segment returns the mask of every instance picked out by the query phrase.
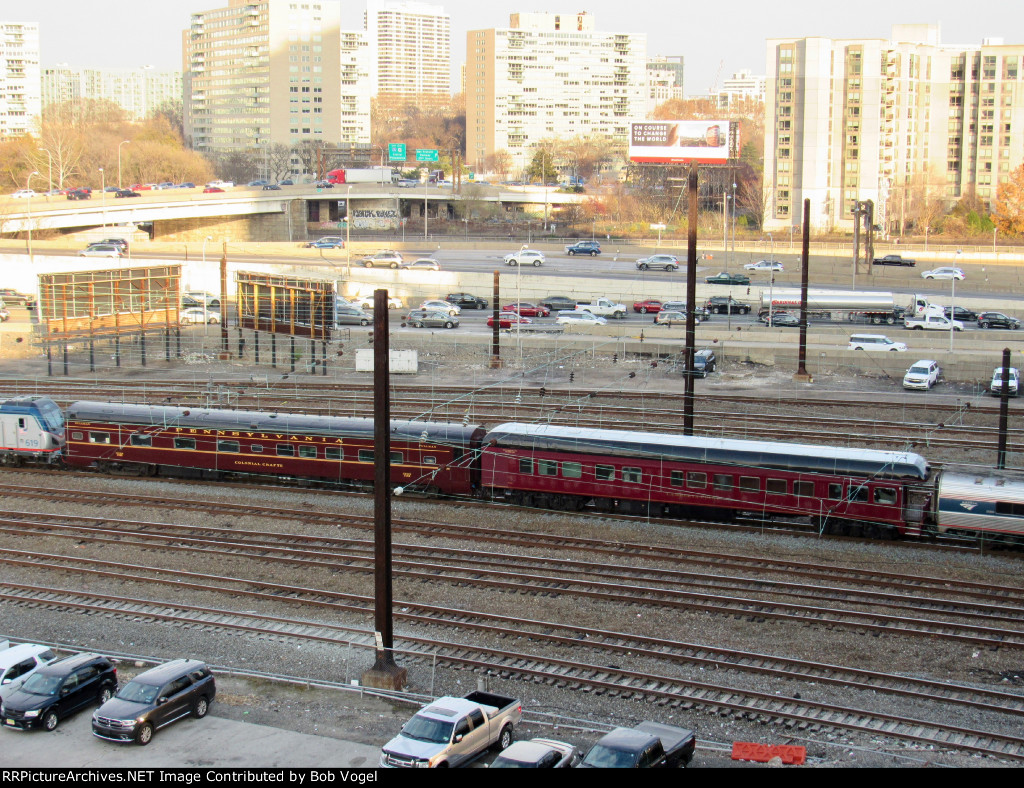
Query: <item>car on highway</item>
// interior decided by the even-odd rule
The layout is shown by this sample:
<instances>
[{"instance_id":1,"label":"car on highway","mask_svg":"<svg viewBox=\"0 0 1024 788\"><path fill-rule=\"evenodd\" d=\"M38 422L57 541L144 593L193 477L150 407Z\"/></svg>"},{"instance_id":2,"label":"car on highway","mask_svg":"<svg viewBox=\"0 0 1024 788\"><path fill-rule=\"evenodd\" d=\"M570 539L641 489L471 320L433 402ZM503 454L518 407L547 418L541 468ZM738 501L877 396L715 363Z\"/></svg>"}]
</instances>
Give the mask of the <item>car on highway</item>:
<instances>
[{"instance_id":1,"label":"car on highway","mask_svg":"<svg viewBox=\"0 0 1024 788\"><path fill-rule=\"evenodd\" d=\"M219 188L223 190L229 189L234 187L234 182L228 181L216 180L205 184L209 187Z\"/></svg>"},{"instance_id":2,"label":"car on highway","mask_svg":"<svg viewBox=\"0 0 1024 788\"><path fill-rule=\"evenodd\" d=\"M955 267L939 267L921 273L922 278L929 280L940 279L961 281L965 279L965 274L962 269Z\"/></svg>"},{"instance_id":3,"label":"car on highway","mask_svg":"<svg viewBox=\"0 0 1024 788\"><path fill-rule=\"evenodd\" d=\"M563 310L558 312L556 323L564 325L603 325L607 324L607 320L603 317L595 315L590 312L582 310Z\"/></svg>"},{"instance_id":4,"label":"car on highway","mask_svg":"<svg viewBox=\"0 0 1024 788\"><path fill-rule=\"evenodd\" d=\"M92 653L83 653L52 662L47 665L38 667L22 686L0 703L0 723L4 727L26 730L40 727L48 731L54 731L61 720L94 703L103 704L112 697L117 688L117 670L108 658Z\"/></svg>"},{"instance_id":5,"label":"car on highway","mask_svg":"<svg viewBox=\"0 0 1024 788\"><path fill-rule=\"evenodd\" d=\"M420 258L409 263L405 263L400 266L402 270L421 270L440 271L441 267L437 261L431 258Z\"/></svg>"},{"instance_id":6,"label":"car on highway","mask_svg":"<svg viewBox=\"0 0 1024 788\"><path fill-rule=\"evenodd\" d=\"M407 319L413 326L418 328L427 327L442 327L448 329L459 327L459 319L449 313L436 310L429 310L422 309L412 311Z\"/></svg>"},{"instance_id":7,"label":"car on highway","mask_svg":"<svg viewBox=\"0 0 1024 788\"><path fill-rule=\"evenodd\" d=\"M705 307L710 312L716 314L736 314L747 315L751 310L751 305L747 303L739 301L729 296L713 296L706 302Z\"/></svg>"},{"instance_id":8,"label":"car on highway","mask_svg":"<svg viewBox=\"0 0 1024 788\"><path fill-rule=\"evenodd\" d=\"M365 310L373 310L375 301L374 294L360 296L355 299L351 304ZM404 305L402 298L389 295L387 299L387 309L402 309Z\"/></svg>"},{"instance_id":9,"label":"car on highway","mask_svg":"<svg viewBox=\"0 0 1024 788\"><path fill-rule=\"evenodd\" d=\"M537 305L526 302L515 302L502 307L502 311L510 312L514 312L526 317L548 317L551 310L543 305Z\"/></svg>"},{"instance_id":10,"label":"car on highway","mask_svg":"<svg viewBox=\"0 0 1024 788\"><path fill-rule=\"evenodd\" d=\"M306 243L304 248L327 248L332 249L336 248L345 249L345 240L339 236L325 236L318 239Z\"/></svg>"},{"instance_id":11,"label":"car on highway","mask_svg":"<svg viewBox=\"0 0 1024 788\"><path fill-rule=\"evenodd\" d=\"M575 745L544 738L535 738L527 740L515 742L496 757L490 765L490 769L505 768L575 768L582 760L582 753Z\"/></svg>"},{"instance_id":12,"label":"car on highway","mask_svg":"<svg viewBox=\"0 0 1024 788\"><path fill-rule=\"evenodd\" d=\"M113 237L109 238L106 238L90 243L89 246L93 246L97 244L111 244L119 247L123 254L127 254L129 249L129 243L125 238L119 237Z\"/></svg>"},{"instance_id":13,"label":"car on highway","mask_svg":"<svg viewBox=\"0 0 1024 788\"><path fill-rule=\"evenodd\" d=\"M952 307L943 307L943 312L946 317L955 320L972 322L977 320L978 314L972 310L958 306Z\"/></svg>"},{"instance_id":14,"label":"car on highway","mask_svg":"<svg viewBox=\"0 0 1024 788\"><path fill-rule=\"evenodd\" d=\"M889 254L879 258L875 258L871 261L873 265L881 265L898 266L913 267L917 264L915 260L904 258L898 254Z\"/></svg>"},{"instance_id":15,"label":"car on highway","mask_svg":"<svg viewBox=\"0 0 1024 788\"><path fill-rule=\"evenodd\" d=\"M16 199L25 198L31 198L37 194L34 190L28 189L20 189L11 194L11 197Z\"/></svg>"},{"instance_id":16,"label":"car on highway","mask_svg":"<svg viewBox=\"0 0 1024 788\"><path fill-rule=\"evenodd\" d=\"M460 314L462 307L444 300L436 299L428 299L421 303L419 310L440 311L453 316Z\"/></svg>"},{"instance_id":17,"label":"car on highway","mask_svg":"<svg viewBox=\"0 0 1024 788\"><path fill-rule=\"evenodd\" d=\"M847 349L853 350L876 351L894 351L903 352L907 351L906 343L896 342L884 335L864 334L852 335Z\"/></svg>"},{"instance_id":18,"label":"car on highway","mask_svg":"<svg viewBox=\"0 0 1024 788\"><path fill-rule=\"evenodd\" d=\"M771 327L800 327L800 320L797 315L783 311L771 313ZM767 313L760 319L767 325L769 322L769 315Z\"/></svg>"},{"instance_id":19,"label":"car on highway","mask_svg":"<svg viewBox=\"0 0 1024 788\"><path fill-rule=\"evenodd\" d=\"M281 181L280 182L279 186L290 186L294 185L294 181L291 179L286 179Z\"/></svg>"},{"instance_id":20,"label":"car on highway","mask_svg":"<svg viewBox=\"0 0 1024 788\"><path fill-rule=\"evenodd\" d=\"M18 690L27 679L40 667L54 661L56 656L49 646L28 643L22 644L10 645L8 640L3 642L8 646L0 651L0 701L8 697Z\"/></svg>"},{"instance_id":21,"label":"car on highway","mask_svg":"<svg viewBox=\"0 0 1024 788\"><path fill-rule=\"evenodd\" d=\"M540 300L540 303L547 307L550 311L571 310L576 309L577 299L559 295L550 295Z\"/></svg>"},{"instance_id":22,"label":"car on highway","mask_svg":"<svg viewBox=\"0 0 1024 788\"><path fill-rule=\"evenodd\" d=\"M253 180L247 183L247 187L261 187L267 185L269 185L269 181L264 179L256 179L258 180Z\"/></svg>"},{"instance_id":23,"label":"car on highway","mask_svg":"<svg viewBox=\"0 0 1024 788\"><path fill-rule=\"evenodd\" d=\"M709 284L732 285L749 285L750 281L748 276L740 274L732 274L728 272L722 272L705 278L705 282Z\"/></svg>"},{"instance_id":24,"label":"car on highway","mask_svg":"<svg viewBox=\"0 0 1024 788\"><path fill-rule=\"evenodd\" d=\"M91 190L84 188L72 189L66 193L66 199L71 200L82 200L91 199Z\"/></svg>"},{"instance_id":25,"label":"car on highway","mask_svg":"<svg viewBox=\"0 0 1024 788\"><path fill-rule=\"evenodd\" d=\"M199 307L191 307L186 309L181 310L179 314L179 321L182 325L201 324L205 323L212 324L219 324L222 318L220 312L203 309Z\"/></svg>"},{"instance_id":26,"label":"car on highway","mask_svg":"<svg viewBox=\"0 0 1024 788\"><path fill-rule=\"evenodd\" d=\"M677 300L669 300L662 303L662 310L687 312L687 305L685 301ZM711 313L707 306L700 306L696 309L695 313L700 319L705 320L710 319Z\"/></svg>"},{"instance_id":27,"label":"car on highway","mask_svg":"<svg viewBox=\"0 0 1024 788\"><path fill-rule=\"evenodd\" d=\"M664 307L661 301L654 299L648 299L641 301L633 302L633 310L638 313L645 314L649 312L656 313L661 311Z\"/></svg>"},{"instance_id":28,"label":"car on highway","mask_svg":"<svg viewBox=\"0 0 1024 788\"><path fill-rule=\"evenodd\" d=\"M420 182L418 180L410 179L401 179L397 181L397 186L401 188L412 188L418 186Z\"/></svg>"},{"instance_id":29,"label":"car on highway","mask_svg":"<svg viewBox=\"0 0 1024 788\"><path fill-rule=\"evenodd\" d=\"M205 663L191 659L176 659L143 672L126 684L94 713L92 719L92 733L99 738L116 742L133 742L144 747L148 744L156 731L186 716L205 717L216 694L215 678Z\"/></svg>"},{"instance_id":30,"label":"car on highway","mask_svg":"<svg viewBox=\"0 0 1024 788\"><path fill-rule=\"evenodd\" d=\"M114 192L114 198L130 198L141 197L141 193L128 189L119 189Z\"/></svg>"},{"instance_id":31,"label":"car on highway","mask_svg":"<svg viewBox=\"0 0 1024 788\"><path fill-rule=\"evenodd\" d=\"M928 390L937 382L941 371L939 365L936 361L924 359L916 362L906 371L902 384L905 389Z\"/></svg>"},{"instance_id":32,"label":"car on highway","mask_svg":"<svg viewBox=\"0 0 1024 788\"><path fill-rule=\"evenodd\" d=\"M525 249L518 252L509 254L504 257L504 261L507 265L514 266L528 265L539 266L543 265L545 261L545 257L542 252L530 249Z\"/></svg>"},{"instance_id":33,"label":"car on highway","mask_svg":"<svg viewBox=\"0 0 1024 788\"><path fill-rule=\"evenodd\" d=\"M1007 375L1006 386L1009 396L1017 396L1019 393L1019 386L1020 374L1018 369L1014 368L1007 368ZM995 396L1001 396L1003 389L1003 367L999 367L994 370L990 385L990 392Z\"/></svg>"},{"instance_id":34,"label":"car on highway","mask_svg":"<svg viewBox=\"0 0 1024 788\"><path fill-rule=\"evenodd\" d=\"M182 307L189 308L197 307L201 309L205 306L208 309L220 309L220 301L218 297L206 291L185 291L182 295Z\"/></svg>"},{"instance_id":35,"label":"car on highway","mask_svg":"<svg viewBox=\"0 0 1024 788\"><path fill-rule=\"evenodd\" d=\"M98 243L89 245L86 249L80 251L78 256L93 257L101 257L118 258L122 257L124 253L118 245L112 244Z\"/></svg>"},{"instance_id":36,"label":"car on highway","mask_svg":"<svg viewBox=\"0 0 1024 788\"><path fill-rule=\"evenodd\" d=\"M336 325L358 325L365 326L371 324L372 316L357 306L351 305L335 305L335 316L334 320Z\"/></svg>"},{"instance_id":37,"label":"car on highway","mask_svg":"<svg viewBox=\"0 0 1024 788\"><path fill-rule=\"evenodd\" d=\"M1019 320L1015 318L999 312L981 312L977 318L977 323L980 328L1005 328L1013 330L1019 329L1021 324Z\"/></svg>"},{"instance_id":38,"label":"car on highway","mask_svg":"<svg viewBox=\"0 0 1024 788\"><path fill-rule=\"evenodd\" d=\"M657 325L664 325L668 326L679 325L685 326L687 318L685 311L669 310L661 310L655 316L653 322ZM695 325L701 322L699 317L695 315Z\"/></svg>"},{"instance_id":39,"label":"car on highway","mask_svg":"<svg viewBox=\"0 0 1024 788\"><path fill-rule=\"evenodd\" d=\"M0 301L6 305L15 304L26 304L33 300L33 296L21 292L10 288L4 288L0 290Z\"/></svg>"},{"instance_id":40,"label":"car on highway","mask_svg":"<svg viewBox=\"0 0 1024 788\"><path fill-rule=\"evenodd\" d=\"M262 188L262 190L267 191L281 190L281 186L275 183L270 184L265 184Z\"/></svg>"},{"instance_id":41,"label":"car on highway","mask_svg":"<svg viewBox=\"0 0 1024 788\"><path fill-rule=\"evenodd\" d=\"M203 188L203 193L222 193L226 190L220 187L211 186L207 186Z\"/></svg>"},{"instance_id":42,"label":"car on highway","mask_svg":"<svg viewBox=\"0 0 1024 788\"><path fill-rule=\"evenodd\" d=\"M779 261L761 260L755 263L749 263L744 265L745 270L761 272L759 271L770 271L783 272L784 268Z\"/></svg>"},{"instance_id":43,"label":"car on highway","mask_svg":"<svg viewBox=\"0 0 1024 788\"><path fill-rule=\"evenodd\" d=\"M362 263L365 267L370 268L377 266L384 266L396 269L403 264L403 257L399 252L392 250L381 250L362 259Z\"/></svg>"},{"instance_id":44,"label":"car on highway","mask_svg":"<svg viewBox=\"0 0 1024 788\"><path fill-rule=\"evenodd\" d=\"M666 271L675 271L680 267L680 263L677 257L673 255L663 254L657 254L638 259L635 266L639 270L646 270L654 268L659 268Z\"/></svg>"},{"instance_id":45,"label":"car on highway","mask_svg":"<svg viewBox=\"0 0 1024 788\"><path fill-rule=\"evenodd\" d=\"M503 311L498 314L499 328L506 329L514 326L530 324L533 322L531 318L519 315L517 313L508 311ZM494 322L494 317L492 313L487 320L487 326L493 328Z\"/></svg>"},{"instance_id":46,"label":"car on highway","mask_svg":"<svg viewBox=\"0 0 1024 788\"><path fill-rule=\"evenodd\" d=\"M10 318L10 311L5 307L0 307L0 322L7 322Z\"/></svg>"},{"instance_id":47,"label":"car on highway","mask_svg":"<svg viewBox=\"0 0 1024 788\"><path fill-rule=\"evenodd\" d=\"M468 293L451 293L446 296L444 300L461 308L480 309L487 309L489 305L488 300Z\"/></svg>"},{"instance_id":48,"label":"car on highway","mask_svg":"<svg viewBox=\"0 0 1024 788\"><path fill-rule=\"evenodd\" d=\"M565 247L565 251L569 256L573 256L583 254L593 256L599 255L601 252L600 244L595 241L580 241L576 243Z\"/></svg>"}]
</instances>

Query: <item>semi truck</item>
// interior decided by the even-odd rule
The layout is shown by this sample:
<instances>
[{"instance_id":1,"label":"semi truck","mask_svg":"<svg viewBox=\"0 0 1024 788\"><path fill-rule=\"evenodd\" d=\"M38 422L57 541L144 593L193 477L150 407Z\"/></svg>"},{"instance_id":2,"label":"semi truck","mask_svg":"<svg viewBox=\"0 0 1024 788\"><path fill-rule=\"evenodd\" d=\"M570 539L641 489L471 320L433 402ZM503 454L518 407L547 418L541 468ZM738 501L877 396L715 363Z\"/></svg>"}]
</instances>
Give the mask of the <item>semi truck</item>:
<instances>
[{"instance_id":1,"label":"semi truck","mask_svg":"<svg viewBox=\"0 0 1024 788\"><path fill-rule=\"evenodd\" d=\"M846 321L863 323L895 325L902 322L908 316L914 317L933 313L942 314L942 308L929 302L926 296L914 295L908 307L897 305L895 294L888 292L808 289L807 313L809 319ZM788 312L799 314L801 301L801 291L797 289L776 289L762 291L759 315L763 320L770 312Z\"/></svg>"},{"instance_id":2,"label":"semi truck","mask_svg":"<svg viewBox=\"0 0 1024 788\"><path fill-rule=\"evenodd\" d=\"M337 169L329 171L326 175L326 182L333 184L364 183L382 183L389 184L393 182L394 176L392 169L388 167L382 168L377 167L368 169Z\"/></svg>"}]
</instances>

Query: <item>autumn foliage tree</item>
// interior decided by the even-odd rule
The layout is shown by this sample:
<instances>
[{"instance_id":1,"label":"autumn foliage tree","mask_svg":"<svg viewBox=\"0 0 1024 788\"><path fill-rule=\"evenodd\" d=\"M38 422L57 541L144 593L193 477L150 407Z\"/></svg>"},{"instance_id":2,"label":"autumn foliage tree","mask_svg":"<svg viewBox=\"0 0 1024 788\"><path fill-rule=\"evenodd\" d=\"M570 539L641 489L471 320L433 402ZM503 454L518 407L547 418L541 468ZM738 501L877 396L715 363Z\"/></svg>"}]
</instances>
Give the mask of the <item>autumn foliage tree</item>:
<instances>
[{"instance_id":1,"label":"autumn foliage tree","mask_svg":"<svg viewBox=\"0 0 1024 788\"><path fill-rule=\"evenodd\" d=\"M1010 178L999 186L995 206L995 210L991 218L1000 233L1010 237L1018 237L1024 234L1024 164L1011 173Z\"/></svg>"}]
</instances>

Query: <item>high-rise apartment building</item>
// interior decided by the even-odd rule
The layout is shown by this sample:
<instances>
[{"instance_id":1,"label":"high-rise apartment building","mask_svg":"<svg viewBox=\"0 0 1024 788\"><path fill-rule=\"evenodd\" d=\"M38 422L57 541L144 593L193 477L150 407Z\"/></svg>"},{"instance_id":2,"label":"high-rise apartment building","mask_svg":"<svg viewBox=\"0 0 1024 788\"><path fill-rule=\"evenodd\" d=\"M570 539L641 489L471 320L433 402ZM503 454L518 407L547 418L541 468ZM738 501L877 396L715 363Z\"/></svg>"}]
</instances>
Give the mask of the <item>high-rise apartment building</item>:
<instances>
[{"instance_id":1,"label":"high-rise apartment building","mask_svg":"<svg viewBox=\"0 0 1024 788\"><path fill-rule=\"evenodd\" d=\"M106 69L74 68L65 63L42 69L42 107L83 99L103 99L111 101L123 109L131 120L142 120L149 116L157 109L168 102L179 102L182 97L182 73L177 71L159 71L150 66L133 69Z\"/></svg>"},{"instance_id":2,"label":"high-rise apartment building","mask_svg":"<svg viewBox=\"0 0 1024 788\"><path fill-rule=\"evenodd\" d=\"M340 110L341 124L339 141L344 144L369 144L371 135L372 62L373 58L368 43L368 39L364 31L340 31Z\"/></svg>"},{"instance_id":3,"label":"high-rise apartment building","mask_svg":"<svg viewBox=\"0 0 1024 788\"><path fill-rule=\"evenodd\" d=\"M370 49L374 56L375 95L409 99L414 98L429 101L430 95L446 101L451 95L451 20L443 7L419 2L379 2L369 0L365 14L365 26Z\"/></svg>"},{"instance_id":4,"label":"high-rise apartment building","mask_svg":"<svg viewBox=\"0 0 1024 788\"><path fill-rule=\"evenodd\" d=\"M970 192L989 204L996 197L996 189L1024 159L1024 45L1007 45L993 38L978 46L940 44L937 25L896 25L890 39L774 39L767 42L765 181L768 190L767 229L787 228L801 223L803 199L811 200L811 225L817 229L852 229L855 202L870 199L875 203L875 223L895 231L911 220L918 206L939 201L948 207Z\"/></svg>"},{"instance_id":5,"label":"high-rise apartment building","mask_svg":"<svg viewBox=\"0 0 1024 788\"><path fill-rule=\"evenodd\" d=\"M31 132L41 112L41 90L39 56L39 37L38 22L25 23L0 21L0 137L21 136Z\"/></svg>"},{"instance_id":6,"label":"high-rise apartment building","mask_svg":"<svg viewBox=\"0 0 1024 788\"><path fill-rule=\"evenodd\" d=\"M195 150L213 154L260 150L272 144L294 145L307 141L335 144L341 141L341 86L340 4L335 0L299 1L283 0L230 0L229 6L193 14L190 28L183 35L185 133Z\"/></svg>"},{"instance_id":7,"label":"high-rise apartment building","mask_svg":"<svg viewBox=\"0 0 1024 788\"><path fill-rule=\"evenodd\" d=\"M494 152L507 151L514 167L525 167L530 161L539 142L554 138L600 138L627 145L631 121L644 118L647 98L646 34L595 31L594 17L586 13L512 13L509 28L469 31L467 38L466 108L467 118L467 162L480 167Z\"/></svg>"},{"instance_id":8,"label":"high-rise apartment building","mask_svg":"<svg viewBox=\"0 0 1024 788\"><path fill-rule=\"evenodd\" d=\"M660 104L672 99L684 99L684 56L654 56L647 61L647 93L646 116L649 117Z\"/></svg>"}]
</instances>

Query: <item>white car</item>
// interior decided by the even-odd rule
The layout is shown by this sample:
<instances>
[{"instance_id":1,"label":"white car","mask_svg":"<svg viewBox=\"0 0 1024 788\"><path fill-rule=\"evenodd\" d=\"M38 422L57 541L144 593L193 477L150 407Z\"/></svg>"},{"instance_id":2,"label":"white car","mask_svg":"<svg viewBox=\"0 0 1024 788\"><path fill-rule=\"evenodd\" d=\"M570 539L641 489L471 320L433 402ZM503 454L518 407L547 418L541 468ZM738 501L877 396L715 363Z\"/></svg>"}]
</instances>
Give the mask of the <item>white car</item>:
<instances>
[{"instance_id":1,"label":"white car","mask_svg":"<svg viewBox=\"0 0 1024 788\"><path fill-rule=\"evenodd\" d=\"M884 335L866 334L852 335L847 349L854 350L877 351L894 351L903 352L907 351L907 344L900 342L895 342Z\"/></svg>"},{"instance_id":2,"label":"white car","mask_svg":"<svg viewBox=\"0 0 1024 788\"><path fill-rule=\"evenodd\" d=\"M744 264L744 269L752 271L775 271L782 272L784 269L782 264L777 261L762 260L755 263Z\"/></svg>"},{"instance_id":3,"label":"white car","mask_svg":"<svg viewBox=\"0 0 1024 788\"><path fill-rule=\"evenodd\" d=\"M419 309L429 311L439 311L452 316L458 316L461 312L461 307L443 300L427 300L420 305Z\"/></svg>"},{"instance_id":4,"label":"white car","mask_svg":"<svg viewBox=\"0 0 1024 788\"><path fill-rule=\"evenodd\" d=\"M409 263L405 263L400 266L402 270L425 270L440 271L440 265L436 260L429 258L420 258Z\"/></svg>"},{"instance_id":5,"label":"white car","mask_svg":"<svg viewBox=\"0 0 1024 788\"><path fill-rule=\"evenodd\" d=\"M211 324L219 324L221 321L221 313L207 309L204 314L204 309L193 307L179 311L179 322L184 325L195 324L203 324L205 322Z\"/></svg>"},{"instance_id":6,"label":"white car","mask_svg":"<svg viewBox=\"0 0 1024 788\"><path fill-rule=\"evenodd\" d=\"M960 281L965 279L965 275L962 269L955 267L941 267L934 269L921 272L921 277L928 280L939 279L945 279L950 280L955 279Z\"/></svg>"},{"instance_id":7,"label":"white car","mask_svg":"<svg viewBox=\"0 0 1024 788\"><path fill-rule=\"evenodd\" d=\"M504 257L504 262L508 265L514 266L527 265L540 266L545 263L545 258L542 252L530 249L525 249L518 252L509 254Z\"/></svg>"},{"instance_id":8,"label":"white car","mask_svg":"<svg viewBox=\"0 0 1024 788\"><path fill-rule=\"evenodd\" d=\"M12 198L29 198L37 195L35 191L30 189L22 189L18 190L11 195Z\"/></svg>"},{"instance_id":9,"label":"white car","mask_svg":"<svg viewBox=\"0 0 1024 788\"><path fill-rule=\"evenodd\" d=\"M1018 369L1014 368L1007 368L1007 387L1009 396L1017 396L1019 392L1019 380L1020 374ZM1001 396L1003 384L1003 367L995 368L990 386L991 393L995 396Z\"/></svg>"},{"instance_id":10,"label":"white car","mask_svg":"<svg viewBox=\"0 0 1024 788\"><path fill-rule=\"evenodd\" d=\"M600 325L606 325L607 321L605 318L583 310L564 310L559 312L555 323L564 325L571 324Z\"/></svg>"},{"instance_id":11,"label":"white car","mask_svg":"<svg viewBox=\"0 0 1024 788\"><path fill-rule=\"evenodd\" d=\"M351 304L365 310L372 310L374 307L375 299L373 295L357 297ZM402 309L404 304L401 298L396 296L389 296L387 300L388 304L388 309Z\"/></svg>"},{"instance_id":12,"label":"white car","mask_svg":"<svg viewBox=\"0 0 1024 788\"><path fill-rule=\"evenodd\" d=\"M94 244L79 252L79 256L94 257L119 258L123 256L123 252L119 246L112 244L100 244Z\"/></svg>"},{"instance_id":13,"label":"white car","mask_svg":"<svg viewBox=\"0 0 1024 788\"><path fill-rule=\"evenodd\" d=\"M216 180L206 184L206 188L214 188L229 189L234 187L234 182L226 181Z\"/></svg>"},{"instance_id":14,"label":"white car","mask_svg":"<svg viewBox=\"0 0 1024 788\"><path fill-rule=\"evenodd\" d=\"M937 362L933 360L919 360L908 369L903 380L903 387L907 389L913 389L928 390L936 383L941 372L940 368Z\"/></svg>"},{"instance_id":15,"label":"white car","mask_svg":"<svg viewBox=\"0 0 1024 788\"><path fill-rule=\"evenodd\" d=\"M47 664L55 660L56 656L49 647L35 644L19 644L11 646L8 641L2 641L0 645L0 700L5 699L17 691L27 678L31 676L39 666Z\"/></svg>"}]
</instances>

